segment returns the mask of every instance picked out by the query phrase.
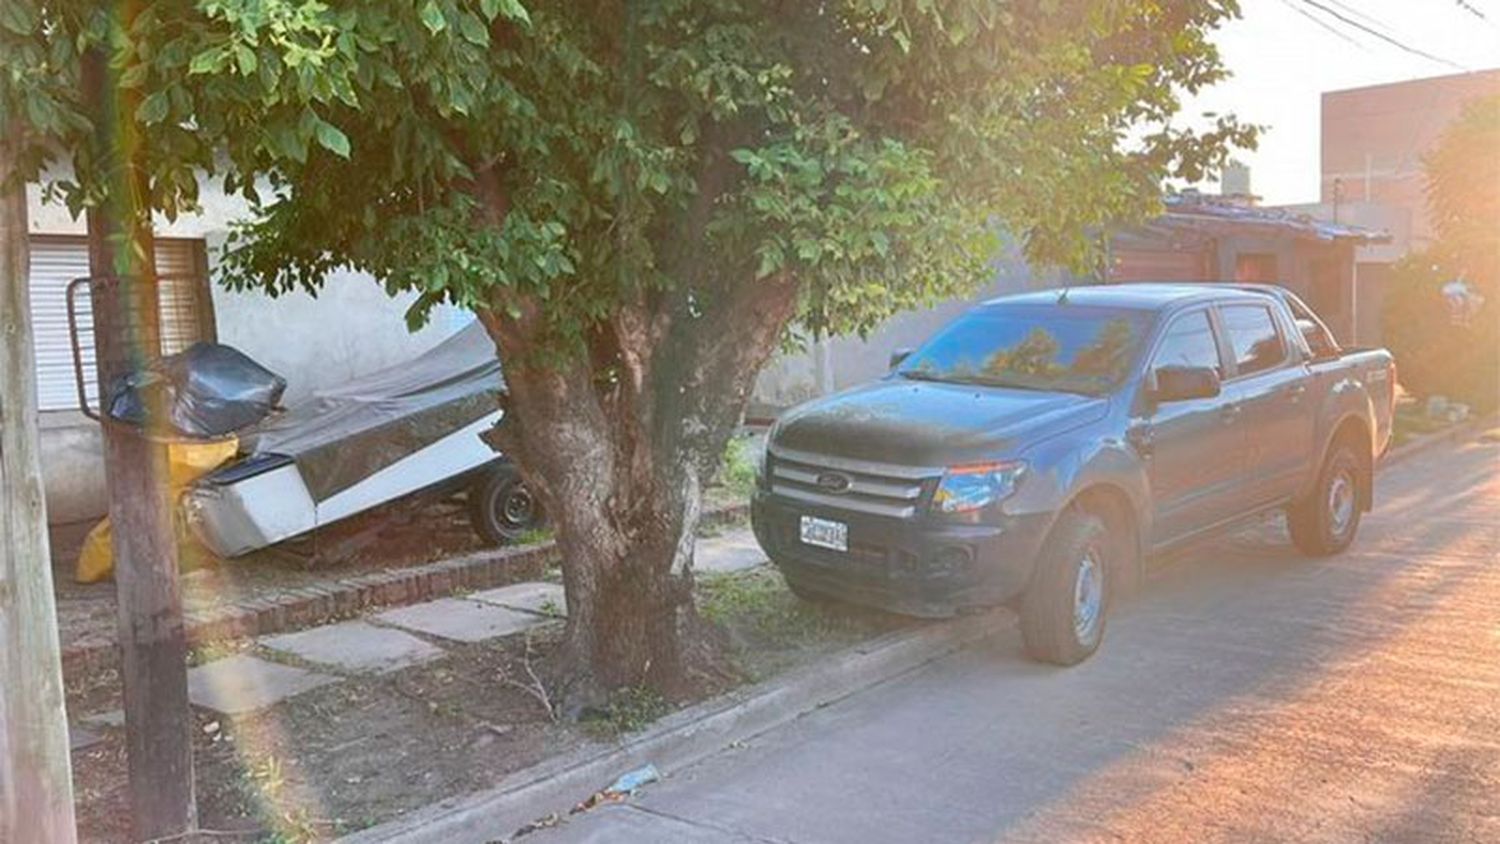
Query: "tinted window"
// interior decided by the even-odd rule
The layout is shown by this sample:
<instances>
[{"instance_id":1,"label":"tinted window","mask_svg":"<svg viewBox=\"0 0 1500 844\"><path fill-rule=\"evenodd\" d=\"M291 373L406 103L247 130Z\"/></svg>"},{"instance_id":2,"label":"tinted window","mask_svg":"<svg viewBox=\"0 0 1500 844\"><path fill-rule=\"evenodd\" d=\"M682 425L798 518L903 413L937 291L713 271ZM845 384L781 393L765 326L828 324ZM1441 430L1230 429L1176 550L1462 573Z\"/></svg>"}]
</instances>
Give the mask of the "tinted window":
<instances>
[{"instance_id":1,"label":"tinted window","mask_svg":"<svg viewBox=\"0 0 1500 844\"><path fill-rule=\"evenodd\" d=\"M1299 299L1295 295L1287 294L1286 300L1300 331L1315 357L1323 358L1338 355L1339 348L1325 324Z\"/></svg>"},{"instance_id":2,"label":"tinted window","mask_svg":"<svg viewBox=\"0 0 1500 844\"><path fill-rule=\"evenodd\" d=\"M964 314L910 356L897 372L907 378L1030 389L1088 393L1102 392L1121 382L1137 356L1149 317L1146 312L1100 308L991 305Z\"/></svg>"},{"instance_id":3,"label":"tinted window","mask_svg":"<svg viewBox=\"0 0 1500 844\"><path fill-rule=\"evenodd\" d=\"M1164 336L1153 364L1157 368L1166 366L1211 368L1223 374L1217 346L1208 315L1205 310L1180 316L1173 321Z\"/></svg>"},{"instance_id":4,"label":"tinted window","mask_svg":"<svg viewBox=\"0 0 1500 844\"><path fill-rule=\"evenodd\" d=\"M1281 363L1286 355L1269 308L1257 305L1238 305L1221 308L1228 340L1233 352L1239 374L1244 375L1273 368Z\"/></svg>"}]
</instances>

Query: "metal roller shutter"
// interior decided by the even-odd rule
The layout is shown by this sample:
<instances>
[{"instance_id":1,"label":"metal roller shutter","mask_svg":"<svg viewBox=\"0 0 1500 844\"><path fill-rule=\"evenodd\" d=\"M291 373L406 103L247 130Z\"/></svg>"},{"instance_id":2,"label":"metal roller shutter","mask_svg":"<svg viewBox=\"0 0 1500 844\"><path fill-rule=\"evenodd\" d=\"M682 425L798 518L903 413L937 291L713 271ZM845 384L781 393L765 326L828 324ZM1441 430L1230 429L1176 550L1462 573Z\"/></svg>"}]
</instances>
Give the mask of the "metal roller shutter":
<instances>
[{"instance_id":1,"label":"metal roller shutter","mask_svg":"<svg viewBox=\"0 0 1500 844\"><path fill-rule=\"evenodd\" d=\"M87 240L79 236L33 235L30 239L30 295L37 364L39 410L77 410L78 401L67 315L67 287L72 280L89 276ZM213 339L212 314L207 312L207 286L201 270L203 247L202 240L173 238L156 240L157 268L161 278L162 344L164 354L182 350L199 339ZM81 291L76 301L85 386L91 405L97 396L93 353L92 320L88 297Z\"/></svg>"}]
</instances>

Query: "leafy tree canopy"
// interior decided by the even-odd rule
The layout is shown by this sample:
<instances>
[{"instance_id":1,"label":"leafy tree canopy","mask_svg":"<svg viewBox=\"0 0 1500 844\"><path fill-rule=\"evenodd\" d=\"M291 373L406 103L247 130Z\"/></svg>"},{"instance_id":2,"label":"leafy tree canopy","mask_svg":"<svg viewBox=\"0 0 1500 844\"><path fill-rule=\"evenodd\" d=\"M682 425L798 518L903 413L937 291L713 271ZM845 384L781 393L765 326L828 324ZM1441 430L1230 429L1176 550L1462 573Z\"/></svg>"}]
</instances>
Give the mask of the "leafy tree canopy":
<instances>
[{"instance_id":1,"label":"leafy tree canopy","mask_svg":"<svg viewBox=\"0 0 1500 844\"><path fill-rule=\"evenodd\" d=\"M1208 32L1236 10L1233 2L851 0L819 3L712 0L637 2L182 0L147 2L127 25L96 3L25 1L5 4L6 114L23 116L39 142L32 150L77 149L80 182L60 186L75 208L91 201L86 143L56 145L84 130L73 74L83 46L109 44L121 85L140 93L134 117L150 134L150 204L172 216L192 206L204 171L255 201L257 214L232 255L228 276L239 285L314 289L331 266L350 263L420 297L413 321L440 300L478 309L542 303L554 339L577 340L640 286L705 298L727 276L756 278L788 270L802 281L803 310L833 331L865 330L887 314L970 283L981 273L997 224L1021 235L1030 258L1082 266L1089 257L1085 226L1150 212L1164 175L1196 180L1252 132L1226 117L1202 135L1170 127L1180 97L1224 76ZM472 225L484 213L496 214L493 226Z\"/></svg>"}]
</instances>

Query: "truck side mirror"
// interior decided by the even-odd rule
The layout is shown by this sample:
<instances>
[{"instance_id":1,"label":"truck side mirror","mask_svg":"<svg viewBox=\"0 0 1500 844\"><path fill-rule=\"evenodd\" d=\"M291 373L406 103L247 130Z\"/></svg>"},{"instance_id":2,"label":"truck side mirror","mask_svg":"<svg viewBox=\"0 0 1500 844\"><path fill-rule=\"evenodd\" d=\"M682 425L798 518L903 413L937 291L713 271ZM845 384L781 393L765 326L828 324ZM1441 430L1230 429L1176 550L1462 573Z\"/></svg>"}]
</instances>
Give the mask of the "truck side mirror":
<instances>
[{"instance_id":1,"label":"truck side mirror","mask_svg":"<svg viewBox=\"0 0 1500 844\"><path fill-rule=\"evenodd\" d=\"M1167 402L1216 397L1221 393L1221 383L1217 370L1208 367L1163 366L1154 371L1155 387L1151 392L1152 398L1159 402Z\"/></svg>"},{"instance_id":2,"label":"truck side mirror","mask_svg":"<svg viewBox=\"0 0 1500 844\"><path fill-rule=\"evenodd\" d=\"M888 368L893 371L913 353L913 349L909 348L899 348L890 353Z\"/></svg>"}]
</instances>

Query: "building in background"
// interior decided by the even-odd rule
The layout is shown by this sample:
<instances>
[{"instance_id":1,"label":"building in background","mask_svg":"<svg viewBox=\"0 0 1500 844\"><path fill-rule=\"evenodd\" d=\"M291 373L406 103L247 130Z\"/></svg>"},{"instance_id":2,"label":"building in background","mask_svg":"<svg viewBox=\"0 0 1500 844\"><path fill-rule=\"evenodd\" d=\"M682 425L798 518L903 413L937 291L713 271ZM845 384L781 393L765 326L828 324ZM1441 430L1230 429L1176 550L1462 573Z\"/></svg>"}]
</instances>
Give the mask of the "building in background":
<instances>
[{"instance_id":1,"label":"building in background","mask_svg":"<svg viewBox=\"0 0 1500 844\"><path fill-rule=\"evenodd\" d=\"M413 334L406 329L403 315L414 297L390 297L370 276L346 271L334 272L317 298L299 291L275 299L260 293L231 292L211 283L214 259L233 222L249 213L242 200L217 193L206 183L200 200L202 212L157 223L157 267L161 279L163 349L169 353L205 339L232 345L288 380L287 401L412 357L442 341L470 318L452 308L440 308L427 327ZM90 523L107 512L100 427L79 410L80 379L76 375L67 312L69 283L89 275L85 224L58 205L43 202L36 186L31 186L28 205L31 253L30 292L36 351L42 463L49 519L53 524ZM90 320L86 292L78 298L84 393L92 402L95 398Z\"/></svg>"},{"instance_id":2,"label":"building in background","mask_svg":"<svg viewBox=\"0 0 1500 844\"><path fill-rule=\"evenodd\" d=\"M1167 198L1165 213L1146 224L1124 228L1111 237L1108 263L1110 283L1153 281L1230 281L1281 284L1299 295L1322 316L1343 343L1354 342L1359 305L1355 284L1355 250L1390 240L1384 231L1330 221L1286 208L1258 207L1249 193L1249 173L1234 174L1244 191L1215 197L1191 191Z\"/></svg>"},{"instance_id":3,"label":"building in background","mask_svg":"<svg viewBox=\"0 0 1500 844\"><path fill-rule=\"evenodd\" d=\"M1321 148L1320 205L1332 220L1360 223L1358 206L1381 206L1411 214L1406 246L1411 252L1428 248L1434 233L1426 204L1424 158L1468 102L1479 97L1500 95L1500 69L1406 81L1323 93L1321 108Z\"/></svg>"},{"instance_id":4,"label":"building in background","mask_svg":"<svg viewBox=\"0 0 1500 844\"><path fill-rule=\"evenodd\" d=\"M1358 305L1354 339L1361 345L1380 345L1380 314L1393 263L1410 253L1423 251L1431 245L1434 234L1427 204L1424 159L1468 102L1479 97L1500 95L1500 69L1399 82L1323 93L1321 105L1321 170L1318 202L1285 206L1288 211L1389 232L1389 242L1359 246L1354 254Z\"/></svg>"}]
</instances>

